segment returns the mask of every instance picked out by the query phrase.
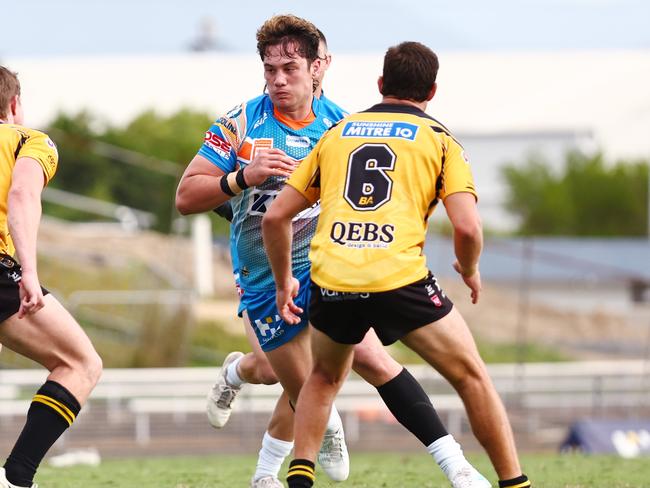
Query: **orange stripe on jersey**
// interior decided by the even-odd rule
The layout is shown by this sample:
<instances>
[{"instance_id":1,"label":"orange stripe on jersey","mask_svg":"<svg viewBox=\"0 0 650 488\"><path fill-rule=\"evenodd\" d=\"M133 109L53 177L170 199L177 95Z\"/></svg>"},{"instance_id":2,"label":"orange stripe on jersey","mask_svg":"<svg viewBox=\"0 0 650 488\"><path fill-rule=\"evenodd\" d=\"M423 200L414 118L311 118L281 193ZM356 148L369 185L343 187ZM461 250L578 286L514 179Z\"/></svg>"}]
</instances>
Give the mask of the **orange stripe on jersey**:
<instances>
[{"instance_id":1,"label":"orange stripe on jersey","mask_svg":"<svg viewBox=\"0 0 650 488\"><path fill-rule=\"evenodd\" d=\"M295 130L301 129L312 123L316 118L316 117L312 109L308 116L304 119L299 121L290 119L282 114L274 106L274 116L278 121L291 128Z\"/></svg>"}]
</instances>

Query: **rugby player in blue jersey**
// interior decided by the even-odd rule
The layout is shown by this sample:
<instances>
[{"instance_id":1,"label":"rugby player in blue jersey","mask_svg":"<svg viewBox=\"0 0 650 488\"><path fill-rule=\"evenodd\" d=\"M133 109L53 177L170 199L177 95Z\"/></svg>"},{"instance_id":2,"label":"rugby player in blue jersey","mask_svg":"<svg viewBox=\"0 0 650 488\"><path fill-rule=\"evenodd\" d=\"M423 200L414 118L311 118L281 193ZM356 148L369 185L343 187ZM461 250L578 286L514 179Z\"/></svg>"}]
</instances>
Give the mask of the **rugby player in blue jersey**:
<instances>
[{"instance_id":1,"label":"rugby player in blue jersey","mask_svg":"<svg viewBox=\"0 0 650 488\"><path fill-rule=\"evenodd\" d=\"M275 289L272 275L261 241L261 220L266 210L297 165L311 150L326 130L346 114L329 100L312 96L329 62L327 52L318 53L319 32L311 23L293 16L276 16L266 22L258 32L258 50L263 61L268 93L239 106L217 121L206 134L204 145L189 165L179 185L176 202L179 212L186 214L211 210L229 200L232 205L231 248L242 292L239 312L247 322L249 338L254 334L259 345L258 354L231 353L227 358L209 404L210 421L216 427L222 427L229 417L232 401L243 383L274 383L277 376L285 391L280 399L264 437L257 468L251 486L282 487L277 476L282 463L293 447L293 413L291 404L295 404L300 389L311 368L311 354L306 314L302 318L300 324L289 326L279 319L275 304ZM478 480L485 480L466 461L459 446L443 427L425 392L409 373L386 353L374 332L370 331L367 338L356 348L355 370L375 387L398 420L422 441L450 479L459 478L459 474ZM299 216L293 224L294 249L293 253L294 274L302 279L304 293L295 299L305 306L309 301L309 263L307 255L319 211L317 204ZM333 408L319 461L328 475L337 481L348 477L349 465L340 418ZM468 486L490 486L488 482Z\"/></svg>"}]
</instances>

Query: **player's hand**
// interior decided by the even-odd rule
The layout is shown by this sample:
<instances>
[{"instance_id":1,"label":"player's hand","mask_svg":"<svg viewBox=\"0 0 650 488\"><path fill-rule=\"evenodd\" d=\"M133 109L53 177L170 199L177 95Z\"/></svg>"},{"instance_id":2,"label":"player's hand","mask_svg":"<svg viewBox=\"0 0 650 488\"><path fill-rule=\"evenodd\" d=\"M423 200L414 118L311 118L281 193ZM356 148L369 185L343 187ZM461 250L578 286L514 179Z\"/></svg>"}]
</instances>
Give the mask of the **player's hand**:
<instances>
[{"instance_id":1,"label":"player's hand","mask_svg":"<svg viewBox=\"0 0 650 488\"><path fill-rule=\"evenodd\" d=\"M283 287L278 287L276 291L276 304L280 316L287 324L294 325L299 324L301 320L299 314L303 313L303 309L296 305L293 300L297 296L300 286L299 281L294 277Z\"/></svg>"},{"instance_id":2,"label":"player's hand","mask_svg":"<svg viewBox=\"0 0 650 488\"><path fill-rule=\"evenodd\" d=\"M459 262L456 260L453 264L454 269L460 274L465 284L470 288L471 292L471 299L473 304L476 304L478 302L480 293L482 288L481 283L480 273L477 266L472 270L463 270Z\"/></svg>"},{"instance_id":3,"label":"player's hand","mask_svg":"<svg viewBox=\"0 0 650 488\"><path fill-rule=\"evenodd\" d=\"M23 271L21 280L19 283L19 289L20 305L18 313L18 318L23 318L24 316L33 314L40 310L44 305L44 299L42 289L39 282L37 274L34 272L27 272Z\"/></svg>"},{"instance_id":4,"label":"player's hand","mask_svg":"<svg viewBox=\"0 0 650 488\"><path fill-rule=\"evenodd\" d=\"M276 148L265 148L257 150L252 161L244 170L244 179L249 186L257 186L263 183L268 177L275 176L280 176L289 177L296 167L298 163L281 150Z\"/></svg>"}]
</instances>

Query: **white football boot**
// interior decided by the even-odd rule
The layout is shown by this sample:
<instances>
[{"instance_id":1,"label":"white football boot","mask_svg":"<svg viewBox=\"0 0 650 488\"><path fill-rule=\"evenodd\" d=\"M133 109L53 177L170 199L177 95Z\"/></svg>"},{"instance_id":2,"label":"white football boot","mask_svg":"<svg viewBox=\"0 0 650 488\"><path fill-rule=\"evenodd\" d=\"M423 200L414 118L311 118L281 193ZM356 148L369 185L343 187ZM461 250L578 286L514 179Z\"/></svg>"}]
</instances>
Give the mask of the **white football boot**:
<instances>
[{"instance_id":1,"label":"white football boot","mask_svg":"<svg viewBox=\"0 0 650 488\"><path fill-rule=\"evenodd\" d=\"M491 488L491 484L487 479L468 463L457 470L453 470L450 474L449 479L451 482L453 488Z\"/></svg>"},{"instance_id":2,"label":"white football boot","mask_svg":"<svg viewBox=\"0 0 650 488\"><path fill-rule=\"evenodd\" d=\"M326 431L318 456L318 461L322 469L332 480L337 482L344 481L348 478L350 469L349 455L345 441L343 429L339 428L337 431L330 433Z\"/></svg>"},{"instance_id":3,"label":"white football boot","mask_svg":"<svg viewBox=\"0 0 650 488\"><path fill-rule=\"evenodd\" d=\"M225 359L216 382L208 394L207 399L207 415L209 422L213 427L218 429L223 427L228 421L232 411L232 404L240 390L240 389L229 384L226 379L228 366L233 362L244 355L242 352L235 351L228 354Z\"/></svg>"}]
</instances>

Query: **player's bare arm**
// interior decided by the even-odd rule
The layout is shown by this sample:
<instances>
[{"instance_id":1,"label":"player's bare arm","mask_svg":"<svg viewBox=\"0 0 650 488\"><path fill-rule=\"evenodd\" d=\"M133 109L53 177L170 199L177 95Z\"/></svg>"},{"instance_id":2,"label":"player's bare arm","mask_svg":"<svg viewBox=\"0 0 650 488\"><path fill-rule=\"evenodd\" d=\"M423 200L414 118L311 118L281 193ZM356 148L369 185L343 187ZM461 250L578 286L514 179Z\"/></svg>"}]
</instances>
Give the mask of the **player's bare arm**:
<instances>
[{"instance_id":1,"label":"player's bare arm","mask_svg":"<svg viewBox=\"0 0 650 488\"><path fill-rule=\"evenodd\" d=\"M471 291L472 303L478 303L481 287L481 283L478 265L483 243L481 220L479 216L474 195L467 193L462 192L449 195L444 201L445 208L454 230L454 245L456 260L453 265Z\"/></svg>"},{"instance_id":2,"label":"player's bare arm","mask_svg":"<svg viewBox=\"0 0 650 488\"><path fill-rule=\"evenodd\" d=\"M209 211L219 206L232 197L221 190L220 181L225 174L223 170L202 156L196 155L192 160L184 172L178 187L176 197L176 206L179 212L184 215ZM268 149L258 151L253 160L243 171L245 183L249 186L256 186L262 184L269 176L289 176L295 168L296 162L279 149Z\"/></svg>"},{"instance_id":3,"label":"player's bare arm","mask_svg":"<svg viewBox=\"0 0 650 488\"><path fill-rule=\"evenodd\" d=\"M302 320L298 316L303 310L294 304L293 299L297 294L299 288L298 281L293 277L291 263L292 223L293 216L312 205L305 197L292 187L287 184L283 189L265 214L262 224L263 241L271 266L276 284L277 302L278 311L283 320L290 324L297 324Z\"/></svg>"},{"instance_id":4,"label":"player's bare arm","mask_svg":"<svg viewBox=\"0 0 650 488\"><path fill-rule=\"evenodd\" d=\"M22 279L20 285L20 308L17 316L21 318L26 315L35 313L43 307L43 296L37 273L36 250L37 235L41 214L41 205L40 196L45 183L45 177L39 163L31 158L24 157L17 160L12 174L12 182L8 196L8 225L22 269Z\"/></svg>"},{"instance_id":5,"label":"player's bare arm","mask_svg":"<svg viewBox=\"0 0 650 488\"><path fill-rule=\"evenodd\" d=\"M179 212L184 215L207 211L219 206L231 198L220 189L219 180L225 174L223 170L200 155L196 155L192 160L187 167L182 177L177 190L175 204Z\"/></svg>"}]
</instances>

